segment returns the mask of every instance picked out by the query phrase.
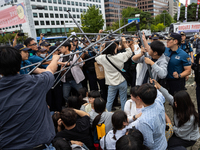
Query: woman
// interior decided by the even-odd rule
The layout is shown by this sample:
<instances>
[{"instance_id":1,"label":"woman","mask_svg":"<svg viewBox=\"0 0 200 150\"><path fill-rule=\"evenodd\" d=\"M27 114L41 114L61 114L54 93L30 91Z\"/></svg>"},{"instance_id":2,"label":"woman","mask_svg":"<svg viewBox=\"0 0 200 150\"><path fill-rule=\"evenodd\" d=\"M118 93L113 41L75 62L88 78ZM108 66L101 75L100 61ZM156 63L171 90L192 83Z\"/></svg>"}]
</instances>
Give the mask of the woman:
<instances>
[{"instance_id":1,"label":"woman","mask_svg":"<svg viewBox=\"0 0 200 150\"><path fill-rule=\"evenodd\" d=\"M141 114L142 111L141 111L144 106L143 106L141 102L137 97L137 92L136 94L137 89L141 86L137 86L133 87L130 89L131 99L126 102L125 105L124 110L127 114L129 123L133 122L134 121L141 116L142 112Z\"/></svg>"},{"instance_id":2,"label":"woman","mask_svg":"<svg viewBox=\"0 0 200 150\"><path fill-rule=\"evenodd\" d=\"M160 85L157 81L153 79L154 82L157 89L161 90L160 91L169 103L173 106L174 116L174 121L173 132L174 132L173 136L169 139L168 144L168 150L172 149L174 147L180 146L189 147L195 144L197 140L199 137L199 131L198 122L199 124L198 114L195 109L194 105L189 95L186 91L180 91L175 94L174 97L168 93L168 91Z\"/></svg>"},{"instance_id":3,"label":"woman","mask_svg":"<svg viewBox=\"0 0 200 150\"><path fill-rule=\"evenodd\" d=\"M117 45L114 43L109 42L104 46L107 48L103 53L103 54L95 58L95 59L99 65L100 64L104 67L105 77L106 84L109 85L108 88L108 94L106 107L108 111L111 111L113 103L114 100L117 92L119 90L121 105L122 111L124 108L124 106L127 99L127 83L125 79L122 75L107 59L108 58L115 66L121 70L123 70L124 64L132 55L132 51L131 50L128 46L124 37L122 37L122 44L126 50L126 52L120 53L117 54Z\"/></svg>"}]
</instances>

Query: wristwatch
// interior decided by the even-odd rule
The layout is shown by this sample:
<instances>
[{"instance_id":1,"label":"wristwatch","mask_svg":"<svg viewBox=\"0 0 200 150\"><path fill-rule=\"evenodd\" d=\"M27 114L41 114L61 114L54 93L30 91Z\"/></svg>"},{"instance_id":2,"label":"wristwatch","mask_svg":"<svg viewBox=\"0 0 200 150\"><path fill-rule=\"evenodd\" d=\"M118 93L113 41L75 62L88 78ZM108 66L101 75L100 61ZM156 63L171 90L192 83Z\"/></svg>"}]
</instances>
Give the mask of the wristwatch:
<instances>
[{"instance_id":1,"label":"wristwatch","mask_svg":"<svg viewBox=\"0 0 200 150\"><path fill-rule=\"evenodd\" d=\"M133 117L133 120L136 120L135 114Z\"/></svg>"},{"instance_id":2,"label":"wristwatch","mask_svg":"<svg viewBox=\"0 0 200 150\"><path fill-rule=\"evenodd\" d=\"M181 78L181 74L178 74L178 77Z\"/></svg>"}]
</instances>

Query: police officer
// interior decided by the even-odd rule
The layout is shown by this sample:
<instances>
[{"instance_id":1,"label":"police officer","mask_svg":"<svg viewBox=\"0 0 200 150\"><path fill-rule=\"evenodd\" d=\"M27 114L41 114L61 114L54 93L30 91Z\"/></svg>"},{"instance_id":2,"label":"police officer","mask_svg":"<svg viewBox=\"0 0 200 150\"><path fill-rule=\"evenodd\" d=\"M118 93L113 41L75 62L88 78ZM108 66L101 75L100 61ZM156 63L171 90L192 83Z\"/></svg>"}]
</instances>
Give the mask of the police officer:
<instances>
[{"instance_id":1,"label":"police officer","mask_svg":"<svg viewBox=\"0 0 200 150\"><path fill-rule=\"evenodd\" d=\"M28 57L29 55L28 51L32 49L26 47L25 45L19 44L14 47L19 50L22 57L21 68L32 64L30 63L32 62L28 61ZM27 74L36 66L33 66L23 69L20 70L20 74ZM33 71L33 73L38 74L39 74L45 71L45 69L43 69L37 68L37 69Z\"/></svg>"},{"instance_id":2,"label":"police officer","mask_svg":"<svg viewBox=\"0 0 200 150\"><path fill-rule=\"evenodd\" d=\"M181 34L182 41L181 42L181 46L180 44L181 49L183 49L187 54L191 56L191 61L193 64L193 48L192 50L191 45L188 40L187 42L186 40L186 36L185 32L181 32L180 34Z\"/></svg>"},{"instance_id":3,"label":"police officer","mask_svg":"<svg viewBox=\"0 0 200 150\"><path fill-rule=\"evenodd\" d=\"M42 41L40 44L41 48L46 49L49 54L49 49L51 45L51 44L46 41Z\"/></svg>"},{"instance_id":4,"label":"police officer","mask_svg":"<svg viewBox=\"0 0 200 150\"><path fill-rule=\"evenodd\" d=\"M77 39L76 37L72 39L73 44L73 48L74 48L73 52L76 52L77 50L80 51L81 50L81 46L80 48L78 41L78 37Z\"/></svg>"},{"instance_id":5,"label":"police officer","mask_svg":"<svg viewBox=\"0 0 200 150\"><path fill-rule=\"evenodd\" d=\"M169 93L172 95L174 95L174 93L180 91L180 90L184 90L185 86L185 77L191 74L191 61L189 55L183 50L178 46L181 45L181 35L177 33L171 33L167 38L167 47L164 54L166 55L168 60L169 60L168 66L168 70L167 81L169 89Z\"/></svg>"}]
</instances>

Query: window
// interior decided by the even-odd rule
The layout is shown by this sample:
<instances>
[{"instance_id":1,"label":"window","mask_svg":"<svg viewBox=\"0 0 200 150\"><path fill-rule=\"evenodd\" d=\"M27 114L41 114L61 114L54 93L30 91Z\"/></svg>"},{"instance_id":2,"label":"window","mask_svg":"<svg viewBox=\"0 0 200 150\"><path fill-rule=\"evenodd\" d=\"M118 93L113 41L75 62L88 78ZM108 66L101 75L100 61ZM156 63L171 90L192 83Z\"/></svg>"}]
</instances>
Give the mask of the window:
<instances>
[{"instance_id":1,"label":"window","mask_svg":"<svg viewBox=\"0 0 200 150\"><path fill-rule=\"evenodd\" d=\"M83 6L85 6L85 3L83 3Z\"/></svg>"},{"instance_id":2,"label":"window","mask_svg":"<svg viewBox=\"0 0 200 150\"><path fill-rule=\"evenodd\" d=\"M62 11L62 7L59 7L59 11Z\"/></svg>"},{"instance_id":3,"label":"window","mask_svg":"<svg viewBox=\"0 0 200 150\"><path fill-rule=\"evenodd\" d=\"M45 18L49 18L49 14L47 13L45 13Z\"/></svg>"},{"instance_id":4,"label":"window","mask_svg":"<svg viewBox=\"0 0 200 150\"><path fill-rule=\"evenodd\" d=\"M76 8L76 12L79 12L79 10L80 9Z\"/></svg>"},{"instance_id":5,"label":"window","mask_svg":"<svg viewBox=\"0 0 200 150\"><path fill-rule=\"evenodd\" d=\"M35 25L39 25L39 22L38 21L34 21Z\"/></svg>"},{"instance_id":6,"label":"window","mask_svg":"<svg viewBox=\"0 0 200 150\"><path fill-rule=\"evenodd\" d=\"M51 25L55 25L55 21L51 21Z\"/></svg>"},{"instance_id":7,"label":"window","mask_svg":"<svg viewBox=\"0 0 200 150\"><path fill-rule=\"evenodd\" d=\"M37 13L33 13L33 17L36 18L38 17Z\"/></svg>"},{"instance_id":8,"label":"window","mask_svg":"<svg viewBox=\"0 0 200 150\"><path fill-rule=\"evenodd\" d=\"M55 18L59 18L58 14L55 14Z\"/></svg>"},{"instance_id":9,"label":"window","mask_svg":"<svg viewBox=\"0 0 200 150\"><path fill-rule=\"evenodd\" d=\"M32 5L32 9L36 9L36 6L34 5Z\"/></svg>"},{"instance_id":10,"label":"window","mask_svg":"<svg viewBox=\"0 0 200 150\"><path fill-rule=\"evenodd\" d=\"M46 1L48 0L43 0L44 3L48 2Z\"/></svg>"},{"instance_id":11,"label":"window","mask_svg":"<svg viewBox=\"0 0 200 150\"><path fill-rule=\"evenodd\" d=\"M63 4L66 4L66 0L63 0Z\"/></svg>"},{"instance_id":12,"label":"window","mask_svg":"<svg viewBox=\"0 0 200 150\"><path fill-rule=\"evenodd\" d=\"M67 9L68 8L64 7L64 11L67 11Z\"/></svg>"},{"instance_id":13,"label":"window","mask_svg":"<svg viewBox=\"0 0 200 150\"><path fill-rule=\"evenodd\" d=\"M78 6L78 2L76 2L76 6Z\"/></svg>"},{"instance_id":14,"label":"window","mask_svg":"<svg viewBox=\"0 0 200 150\"><path fill-rule=\"evenodd\" d=\"M72 8L72 12L75 12L75 8Z\"/></svg>"},{"instance_id":15,"label":"window","mask_svg":"<svg viewBox=\"0 0 200 150\"><path fill-rule=\"evenodd\" d=\"M61 21L61 25L64 25L64 21Z\"/></svg>"},{"instance_id":16,"label":"window","mask_svg":"<svg viewBox=\"0 0 200 150\"><path fill-rule=\"evenodd\" d=\"M82 4L83 3L79 2L79 6L82 6Z\"/></svg>"},{"instance_id":17,"label":"window","mask_svg":"<svg viewBox=\"0 0 200 150\"><path fill-rule=\"evenodd\" d=\"M58 4L62 4L61 1L62 0L58 0Z\"/></svg>"},{"instance_id":18,"label":"window","mask_svg":"<svg viewBox=\"0 0 200 150\"><path fill-rule=\"evenodd\" d=\"M37 0L37 2L41 2L41 0Z\"/></svg>"},{"instance_id":19,"label":"window","mask_svg":"<svg viewBox=\"0 0 200 150\"><path fill-rule=\"evenodd\" d=\"M50 22L48 21L46 21L46 25L50 25Z\"/></svg>"},{"instance_id":20,"label":"window","mask_svg":"<svg viewBox=\"0 0 200 150\"><path fill-rule=\"evenodd\" d=\"M54 14L51 13L50 16L50 18L54 18Z\"/></svg>"},{"instance_id":21,"label":"window","mask_svg":"<svg viewBox=\"0 0 200 150\"><path fill-rule=\"evenodd\" d=\"M74 5L74 1L73 2L72 0L71 5Z\"/></svg>"},{"instance_id":22,"label":"window","mask_svg":"<svg viewBox=\"0 0 200 150\"><path fill-rule=\"evenodd\" d=\"M57 0L53 0L53 3L56 4L57 4Z\"/></svg>"},{"instance_id":23,"label":"window","mask_svg":"<svg viewBox=\"0 0 200 150\"><path fill-rule=\"evenodd\" d=\"M56 25L60 25L60 22L58 21L56 21Z\"/></svg>"},{"instance_id":24,"label":"window","mask_svg":"<svg viewBox=\"0 0 200 150\"><path fill-rule=\"evenodd\" d=\"M52 0L48 0L48 3L52 3Z\"/></svg>"},{"instance_id":25,"label":"window","mask_svg":"<svg viewBox=\"0 0 200 150\"><path fill-rule=\"evenodd\" d=\"M42 18L43 18L43 13L39 13L39 17Z\"/></svg>"},{"instance_id":26,"label":"window","mask_svg":"<svg viewBox=\"0 0 200 150\"><path fill-rule=\"evenodd\" d=\"M70 1L67 1L67 5L70 5Z\"/></svg>"},{"instance_id":27,"label":"window","mask_svg":"<svg viewBox=\"0 0 200 150\"><path fill-rule=\"evenodd\" d=\"M49 10L53 10L53 7L51 6L49 6Z\"/></svg>"},{"instance_id":28,"label":"window","mask_svg":"<svg viewBox=\"0 0 200 150\"><path fill-rule=\"evenodd\" d=\"M101 8L101 5L99 5L99 8Z\"/></svg>"},{"instance_id":29,"label":"window","mask_svg":"<svg viewBox=\"0 0 200 150\"><path fill-rule=\"evenodd\" d=\"M46 5L45 7L44 5L44 10L48 10Z\"/></svg>"},{"instance_id":30,"label":"window","mask_svg":"<svg viewBox=\"0 0 200 150\"><path fill-rule=\"evenodd\" d=\"M65 18L68 18L68 15L66 14L64 14Z\"/></svg>"},{"instance_id":31,"label":"window","mask_svg":"<svg viewBox=\"0 0 200 150\"><path fill-rule=\"evenodd\" d=\"M40 25L45 25L44 22L45 21L40 21Z\"/></svg>"},{"instance_id":32,"label":"window","mask_svg":"<svg viewBox=\"0 0 200 150\"><path fill-rule=\"evenodd\" d=\"M60 14L60 18L63 18L63 14Z\"/></svg>"},{"instance_id":33,"label":"window","mask_svg":"<svg viewBox=\"0 0 200 150\"><path fill-rule=\"evenodd\" d=\"M80 12L83 12L82 8L81 10L80 8Z\"/></svg>"},{"instance_id":34,"label":"window","mask_svg":"<svg viewBox=\"0 0 200 150\"><path fill-rule=\"evenodd\" d=\"M77 14L77 18L80 18L79 14L78 16Z\"/></svg>"},{"instance_id":35,"label":"window","mask_svg":"<svg viewBox=\"0 0 200 150\"><path fill-rule=\"evenodd\" d=\"M73 15L73 18L76 18L76 15Z\"/></svg>"},{"instance_id":36,"label":"window","mask_svg":"<svg viewBox=\"0 0 200 150\"><path fill-rule=\"evenodd\" d=\"M58 10L57 6L54 6L54 11L58 11Z\"/></svg>"},{"instance_id":37,"label":"window","mask_svg":"<svg viewBox=\"0 0 200 150\"><path fill-rule=\"evenodd\" d=\"M71 8L68 8L69 11L71 11Z\"/></svg>"}]
</instances>

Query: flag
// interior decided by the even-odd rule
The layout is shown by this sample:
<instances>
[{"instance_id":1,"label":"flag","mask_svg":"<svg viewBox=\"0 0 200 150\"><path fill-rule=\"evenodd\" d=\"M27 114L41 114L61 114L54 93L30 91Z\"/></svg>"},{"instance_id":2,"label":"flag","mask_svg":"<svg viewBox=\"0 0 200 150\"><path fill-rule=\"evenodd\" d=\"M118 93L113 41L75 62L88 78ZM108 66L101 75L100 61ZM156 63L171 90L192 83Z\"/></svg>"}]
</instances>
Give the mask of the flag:
<instances>
[{"instance_id":1,"label":"flag","mask_svg":"<svg viewBox=\"0 0 200 150\"><path fill-rule=\"evenodd\" d=\"M180 15L180 9L181 3L179 1L178 7L177 20L178 22Z\"/></svg>"},{"instance_id":2,"label":"flag","mask_svg":"<svg viewBox=\"0 0 200 150\"><path fill-rule=\"evenodd\" d=\"M187 4L188 0L186 0L185 7L185 20L187 23Z\"/></svg>"},{"instance_id":3,"label":"flag","mask_svg":"<svg viewBox=\"0 0 200 150\"><path fill-rule=\"evenodd\" d=\"M200 0L198 0L197 5L196 16L196 20L198 20L198 13Z\"/></svg>"}]
</instances>

